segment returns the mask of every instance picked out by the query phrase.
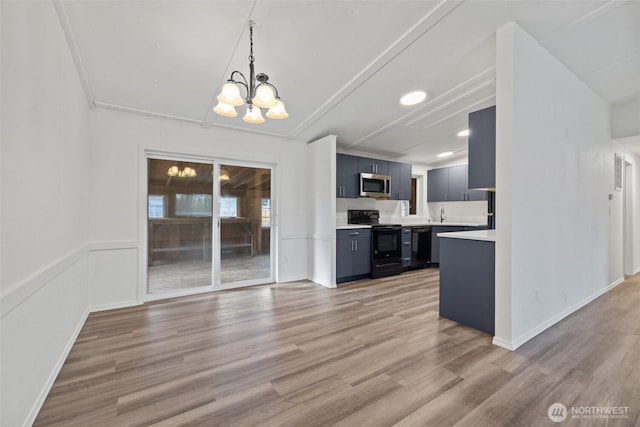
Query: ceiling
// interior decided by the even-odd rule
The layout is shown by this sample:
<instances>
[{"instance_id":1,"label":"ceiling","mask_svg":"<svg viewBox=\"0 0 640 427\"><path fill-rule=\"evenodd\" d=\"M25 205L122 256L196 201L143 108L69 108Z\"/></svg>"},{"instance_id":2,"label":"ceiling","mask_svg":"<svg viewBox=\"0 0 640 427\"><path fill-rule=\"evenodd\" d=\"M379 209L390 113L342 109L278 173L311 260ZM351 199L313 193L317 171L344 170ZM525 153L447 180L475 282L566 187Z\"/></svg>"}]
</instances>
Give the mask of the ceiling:
<instances>
[{"instance_id":1,"label":"ceiling","mask_svg":"<svg viewBox=\"0 0 640 427\"><path fill-rule=\"evenodd\" d=\"M190 122L206 127L221 127L306 141L335 133L339 151L366 153L418 164L434 164L440 151L454 151L457 157L466 157L467 140L455 134L466 127L467 113L495 103L495 31L510 20L518 23L603 98L612 104L640 97L640 1L416 1L292 1L234 0L200 1L61 1L55 3L90 102L96 106ZM256 21L254 32L255 71L268 74L286 105L290 118L257 125L245 124L240 117L226 118L211 112L219 89L234 69L248 74L248 19ZM414 88L428 91L427 102L408 108L399 104L399 96Z\"/></svg>"}]
</instances>

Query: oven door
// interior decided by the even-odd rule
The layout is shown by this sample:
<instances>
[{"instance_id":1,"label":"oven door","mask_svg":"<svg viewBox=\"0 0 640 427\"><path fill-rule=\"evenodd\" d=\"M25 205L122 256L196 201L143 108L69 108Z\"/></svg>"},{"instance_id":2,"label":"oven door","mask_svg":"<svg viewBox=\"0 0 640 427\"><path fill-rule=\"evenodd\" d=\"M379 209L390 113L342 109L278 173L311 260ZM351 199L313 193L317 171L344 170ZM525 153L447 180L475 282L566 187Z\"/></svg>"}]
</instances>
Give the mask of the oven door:
<instances>
[{"instance_id":1,"label":"oven door","mask_svg":"<svg viewBox=\"0 0 640 427\"><path fill-rule=\"evenodd\" d=\"M372 260L381 260L399 258L402 256L401 249L401 226L377 226L372 228Z\"/></svg>"}]
</instances>

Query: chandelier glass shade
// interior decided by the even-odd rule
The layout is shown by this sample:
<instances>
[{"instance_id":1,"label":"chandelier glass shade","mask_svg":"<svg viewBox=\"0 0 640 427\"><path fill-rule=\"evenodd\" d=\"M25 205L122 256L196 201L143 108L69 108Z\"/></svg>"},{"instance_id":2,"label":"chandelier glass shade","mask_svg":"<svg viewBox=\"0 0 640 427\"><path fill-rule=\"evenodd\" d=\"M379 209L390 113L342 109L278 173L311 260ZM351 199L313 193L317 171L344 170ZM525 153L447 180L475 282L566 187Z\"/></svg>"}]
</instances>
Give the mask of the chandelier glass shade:
<instances>
[{"instance_id":1,"label":"chandelier glass shade","mask_svg":"<svg viewBox=\"0 0 640 427\"><path fill-rule=\"evenodd\" d=\"M167 170L167 175L171 177L178 177L182 178L187 177L193 177L197 176L196 170L192 168L188 167L186 167L182 170L180 170L178 166L172 166Z\"/></svg>"},{"instance_id":2,"label":"chandelier glass shade","mask_svg":"<svg viewBox=\"0 0 640 427\"><path fill-rule=\"evenodd\" d=\"M255 75L254 69L253 42L253 31L254 21L249 21L250 35L249 80L240 71L233 71L216 98L218 102L213 111L225 117L236 117L238 114L235 108L246 103L247 107L243 120L248 123L264 123L261 108L269 109L265 115L271 119L287 119L288 114L275 86L268 82L269 77L262 73ZM246 98L241 97L240 86L244 87L246 94Z\"/></svg>"}]
</instances>

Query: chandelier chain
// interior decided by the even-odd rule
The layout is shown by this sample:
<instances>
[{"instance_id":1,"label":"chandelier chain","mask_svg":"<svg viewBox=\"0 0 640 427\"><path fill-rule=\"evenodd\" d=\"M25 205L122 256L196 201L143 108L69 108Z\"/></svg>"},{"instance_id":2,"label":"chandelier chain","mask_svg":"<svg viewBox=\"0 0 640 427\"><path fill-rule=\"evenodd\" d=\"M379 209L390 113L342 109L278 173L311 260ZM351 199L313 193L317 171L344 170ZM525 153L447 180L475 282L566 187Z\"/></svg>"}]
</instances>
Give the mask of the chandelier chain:
<instances>
[{"instance_id":1,"label":"chandelier chain","mask_svg":"<svg viewBox=\"0 0 640 427\"><path fill-rule=\"evenodd\" d=\"M253 53L253 21L250 21L250 54L248 60L249 58L250 62L254 62L255 59Z\"/></svg>"}]
</instances>

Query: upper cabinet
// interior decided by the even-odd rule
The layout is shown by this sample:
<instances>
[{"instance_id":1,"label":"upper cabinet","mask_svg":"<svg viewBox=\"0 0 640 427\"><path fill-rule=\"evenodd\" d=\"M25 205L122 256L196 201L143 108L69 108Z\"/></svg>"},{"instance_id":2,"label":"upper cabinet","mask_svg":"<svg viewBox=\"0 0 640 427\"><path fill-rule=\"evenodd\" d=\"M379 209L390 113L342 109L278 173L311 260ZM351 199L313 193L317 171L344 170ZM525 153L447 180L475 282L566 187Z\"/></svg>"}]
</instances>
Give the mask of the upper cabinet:
<instances>
[{"instance_id":1,"label":"upper cabinet","mask_svg":"<svg viewBox=\"0 0 640 427\"><path fill-rule=\"evenodd\" d=\"M411 196L411 188L412 168L410 164L399 163L395 162L388 162L388 173L391 178L390 199L395 200L410 200Z\"/></svg>"},{"instance_id":2,"label":"upper cabinet","mask_svg":"<svg viewBox=\"0 0 640 427\"><path fill-rule=\"evenodd\" d=\"M358 163L359 157L342 154L337 154L336 161L336 186L336 197L341 198L356 198L359 194L359 180Z\"/></svg>"},{"instance_id":3,"label":"upper cabinet","mask_svg":"<svg viewBox=\"0 0 640 427\"><path fill-rule=\"evenodd\" d=\"M411 194L411 178L412 168L410 164L406 164L343 154L337 154L336 159L336 197L341 198L355 198L359 197L360 173L372 173L382 175L387 175L391 177L390 199L395 200L410 200Z\"/></svg>"},{"instance_id":4,"label":"upper cabinet","mask_svg":"<svg viewBox=\"0 0 640 427\"><path fill-rule=\"evenodd\" d=\"M466 165L460 165L458 166L453 166L449 168L449 174L448 191L446 201L463 201L467 199L466 195L467 191L466 172Z\"/></svg>"},{"instance_id":5,"label":"upper cabinet","mask_svg":"<svg viewBox=\"0 0 640 427\"><path fill-rule=\"evenodd\" d=\"M427 181L427 202L458 201L470 201L487 200L486 191L474 190L469 190L468 181L467 165L460 165L456 166L428 170Z\"/></svg>"},{"instance_id":6,"label":"upper cabinet","mask_svg":"<svg viewBox=\"0 0 640 427\"><path fill-rule=\"evenodd\" d=\"M433 202L446 201L447 197L449 181L449 168L441 168L427 171L427 202Z\"/></svg>"},{"instance_id":7,"label":"upper cabinet","mask_svg":"<svg viewBox=\"0 0 640 427\"><path fill-rule=\"evenodd\" d=\"M470 133L468 139L468 156L469 160L468 171L468 188L473 189L495 190L496 150L496 107L492 106L469 114L469 127Z\"/></svg>"},{"instance_id":8,"label":"upper cabinet","mask_svg":"<svg viewBox=\"0 0 640 427\"><path fill-rule=\"evenodd\" d=\"M370 158L358 157L358 168L359 172L364 173L369 173L383 175L389 175L389 162L384 160L374 159Z\"/></svg>"}]
</instances>

